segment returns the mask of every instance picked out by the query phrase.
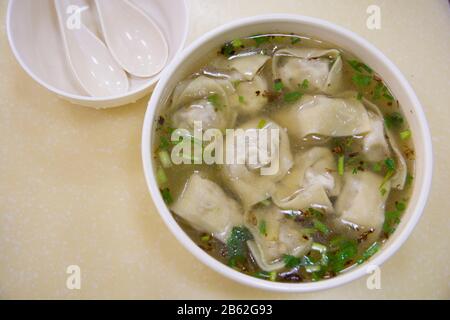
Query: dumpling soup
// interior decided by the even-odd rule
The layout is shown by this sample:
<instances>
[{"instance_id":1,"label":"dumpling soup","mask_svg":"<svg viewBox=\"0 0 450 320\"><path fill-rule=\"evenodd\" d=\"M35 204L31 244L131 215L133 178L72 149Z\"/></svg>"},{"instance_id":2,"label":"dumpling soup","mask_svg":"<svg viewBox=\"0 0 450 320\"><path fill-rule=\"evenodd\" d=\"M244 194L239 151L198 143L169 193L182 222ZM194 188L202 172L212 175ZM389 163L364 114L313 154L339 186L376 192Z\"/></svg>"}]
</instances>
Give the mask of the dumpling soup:
<instances>
[{"instance_id":1,"label":"dumpling soup","mask_svg":"<svg viewBox=\"0 0 450 320\"><path fill-rule=\"evenodd\" d=\"M193 241L209 254L230 267L249 275L270 281L293 282L317 281L335 276L370 259L395 230L406 208L413 178L414 156L410 130L397 101L387 86L374 70L351 54L331 44L294 34L263 34L230 41L213 52L206 53L198 66L194 66L190 75L178 83L157 121L156 142L153 148L156 173L162 196L176 219Z\"/></svg>"}]
</instances>

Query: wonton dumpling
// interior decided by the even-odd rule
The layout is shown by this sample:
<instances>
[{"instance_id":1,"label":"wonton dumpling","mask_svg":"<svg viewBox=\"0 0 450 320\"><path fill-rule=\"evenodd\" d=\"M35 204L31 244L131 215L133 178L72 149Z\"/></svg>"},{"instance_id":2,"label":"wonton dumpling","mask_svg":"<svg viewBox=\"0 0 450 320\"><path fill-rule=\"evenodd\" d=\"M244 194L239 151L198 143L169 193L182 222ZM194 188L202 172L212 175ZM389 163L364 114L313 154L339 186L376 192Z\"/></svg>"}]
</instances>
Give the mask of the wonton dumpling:
<instances>
[{"instance_id":1,"label":"wonton dumpling","mask_svg":"<svg viewBox=\"0 0 450 320\"><path fill-rule=\"evenodd\" d=\"M277 207L272 205L268 207L259 207L245 213L245 224L252 234L254 239L247 242L252 254L260 268L266 271L273 271L283 268L285 265L282 259L283 255L290 255L298 257L307 253L311 249L312 240L302 231L301 227L292 220L286 217ZM261 232L261 223L265 224L265 234Z\"/></svg>"},{"instance_id":2,"label":"wonton dumpling","mask_svg":"<svg viewBox=\"0 0 450 320\"><path fill-rule=\"evenodd\" d=\"M371 127L371 131L364 136L363 141L363 150L365 159L371 162L381 161L385 159L390 156L390 149L385 137L384 122L382 118L375 114L369 111L369 116Z\"/></svg>"},{"instance_id":3,"label":"wonton dumpling","mask_svg":"<svg viewBox=\"0 0 450 320\"><path fill-rule=\"evenodd\" d=\"M240 198L246 209L253 205L270 197L275 188L275 183L284 177L293 164L293 160L290 148L289 139L285 130L269 119L256 118L251 120L239 127L235 134L241 129L247 132L252 132L256 134L260 131L265 131L267 134L266 148L269 158L261 159L257 156L259 152L259 141L254 141L248 140L247 146L245 152L238 150L238 144L234 143L234 147L235 161L225 163L222 167L222 171L225 181L230 187ZM270 133L272 129L277 129L279 134L278 138ZM265 121L264 128L257 129L261 121ZM277 171L272 173L267 173L272 167ZM238 158L242 163L236 162ZM256 159L253 164L252 159ZM279 140L275 141L276 137Z\"/></svg>"},{"instance_id":4,"label":"wonton dumpling","mask_svg":"<svg viewBox=\"0 0 450 320\"><path fill-rule=\"evenodd\" d=\"M334 49L325 50L309 48L287 48L278 50L274 55L272 68L273 70L274 79L280 79L285 86L291 90L297 90L304 80L308 80L309 85L305 92L311 93L315 92L332 93L336 93L341 88L342 76L342 59L339 51Z\"/></svg>"},{"instance_id":5,"label":"wonton dumpling","mask_svg":"<svg viewBox=\"0 0 450 320\"><path fill-rule=\"evenodd\" d=\"M244 79L248 81L254 79L254 78L262 67L271 57L265 55L259 54L253 54L249 55L238 56L232 57L229 61L229 68L238 71L242 76L244 78L239 80Z\"/></svg>"},{"instance_id":6,"label":"wonton dumpling","mask_svg":"<svg viewBox=\"0 0 450 320\"><path fill-rule=\"evenodd\" d=\"M267 81L263 78L257 74L252 81L239 82L236 89L238 95L243 101L240 102L238 106L238 112L241 114L255 114L261 110L268 102L268 98L264 94L265 91L268 91L268 86Z\"/></svg>"},{"instance_id":7,"label":"wonton dumpling","mask_svg":"<svg viewBox=\"0 0 450 320\"><path fill-rule=\"evenodd\" d=\"M371 128L368 114L364 106L360 101L353 97L341 98L331 98L321 95L303 96L301 100L295 104L286 106L274 115L274 119L282 126L287 128L290 133L299 138L303 138L312 134L324 136L340 137L356 135L369 132Z\"/></svg>"},{"instance_id":8,"label":"wonton dumpling","mask_svg":"<svg viewBox=\"0 0 450 320\"><path fill-rule=\"evenodd\" d=\"M207 179L201 177L199 173L194 173L189 179L181 195L171 207L173 212L188 222L191 226L200 231L210 233L215 237L225 243L233 227L242 224L243 218L241 207L235 200L226 195L219 185Z\"/></svg>"},{"instance_id":9,"label":"wonton dumpling","mask_svg":"<svg viewBox=\"0 0 450 320\"><path fill-rule=\"evenodd\" d=\"M202 121L203 129L214 128L222 130L233 125L236 118L236 113L232 105L234 100L233 94L235 95L233 87L227 80L220 79L214 79L204 76L200 76L192 80L188 80L180 83L175 89L171 106L172 110L177 110L172 117L173 126L179 128L192 129L194 126L194 121ZM214 95L214 100L219 106L213 104L213 102L207 99Z\"/></svg>"},{"instance_id":10,"label":"wonton dumpling","mask_svg":"<svg viewBox=\"0 0 450 320\"><path fill-rule=\"evenodd\" d=\"M385 203L390 191L390 185L389 181L383 186L386 191L383 195L380 191L380 187L383 182L383 177L368 171L363 171L356 174L348 173L344 174L344 186L336 202L336 213L341 221L345 224L355 225L365 230L373 229L377 235L381 229L384 221Z\"/></svg>"},{"instance_id":11,"label":"wonton dumpling","mask_svg":"<svg viewBox=\"0 0 450 320\"><path fill-rule=\"evenodd\" d=\"M384 145L389 143L390 147L391 147L396 159L396 171L394 175L390 180L392 188L394 188L402 190L406 182L407 172L407 166L406 161L402 154L396 141L393 133L389 129L385 128L384 123L384 118L381 112L377 106L366 99L363 99L364 104L371 114L372 113L383 125L383 134L381 137L381 133L378 133L378 142ZM368 146L367 135L364 140L365 147ZM367 149L366 156L370 156L370 152L374 150ZM384 143L379 141L384 138ZM386 139L386 135L387 137L387 142Z\"/></svg>"},{"instance_id":12,"label":"wonton dumpling","mask_svg":"<svg viewBox=\"0 0 450 320\"><path fill-rule=\"evenodd\" d=\"M264 65L270 58L269 56L261 54L243 54L227 58L221 56L215 59L211 64L213 66L221 70L232 71L229 75L230 80L235 81L249 81L253 79L258 73Z\"/></svg>"},{"instance_id":13,"label":"wonton dumpling","mask_svg":"<svg viewBox=\"0 0 450 320\"><path fill-rule=\"evenodd\" d=\"M229 58L219 57L212 63L214 67L227 71L229 80L236 82L236 95L242 101L236 104L238 113L248 115L255 114L263 108L268 103L268 99L263 93L268 90L268 84L266 79L258 74L264 65L271 57L261 54L244 54Z\"/></svg>"},{"instance_id":14,"label":"wonton dumpling","mask_svg":"<svg viewBox=\"0 0 450 320\"><path fill-rule=\"evenodd\" d=\"M174 127L179 128L190 130L194 130L194 121L201 121L203 130L212 128L216 128L221 130L226 128L228 123L227 119L220 113L216 109L213 104L206 100L202 99L191 103L188 108L181 108L174 113L172 117L172 123Z\"/></svg>"},{"instance_id":15,"label":"wonton dumpling","mask_svg":"<svg viewBox=\"0 0 450 320\"><path fill-rule=\"evenodd\" d=\"M337 173L336 162L331 151L324 147L314 147L300 154L295 157L294 165L290 172L278 183L276 192L272 196L274 203L278 206L285 209L291 209L302 210L312 206L322 208L329 212L333 212L333 207L329 197L338 195L341 189L341 178Z\"/></svg>"}]
</instances>

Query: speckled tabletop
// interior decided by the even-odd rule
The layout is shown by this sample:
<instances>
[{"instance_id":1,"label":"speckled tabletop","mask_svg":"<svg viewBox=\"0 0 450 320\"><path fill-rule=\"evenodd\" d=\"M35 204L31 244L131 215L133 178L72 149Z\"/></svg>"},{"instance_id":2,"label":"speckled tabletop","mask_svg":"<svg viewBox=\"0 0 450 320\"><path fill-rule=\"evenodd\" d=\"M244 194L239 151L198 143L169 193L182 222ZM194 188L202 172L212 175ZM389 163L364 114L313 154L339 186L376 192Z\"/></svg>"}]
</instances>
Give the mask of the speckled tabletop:
<instances>
[{"instance_id":1,"label":"speckled tabletop","mask_svg":"<svg viewBox=\"0 0 450 320\"><path fill-rule=\"evenodd\" d=\"M447 0L266 0L190 0L191 20L189 42L210 29L234 19L259 14L281 12L295 13L326 19L356 32L380 48L405 74L421 100L432 131L435 161L435 167L432 191L424 214L411 236L400 250L382 266L381 290L369 290L363 278L341 287L326 291L307 294L280 294L266 292L243 286L225 278L203 265L181 246L162 222L147 191L141 166L140 149L141 128L148 97L134 104L111 110L99 111L72 105L57 98L29 78L14 59L7 43L4 21L7 0L0 0L0 15L2 22L0 35L0 298L177 298L317 299L334 298L450 298L450 236L449 158L450 92L450 8ZM66 286L66 268L70 265L80 265L82 275L81 290L69 290ZM381 30L369 30L366 26L366 9L371 3L381 7Z\"/></svg>"}]
</instances>

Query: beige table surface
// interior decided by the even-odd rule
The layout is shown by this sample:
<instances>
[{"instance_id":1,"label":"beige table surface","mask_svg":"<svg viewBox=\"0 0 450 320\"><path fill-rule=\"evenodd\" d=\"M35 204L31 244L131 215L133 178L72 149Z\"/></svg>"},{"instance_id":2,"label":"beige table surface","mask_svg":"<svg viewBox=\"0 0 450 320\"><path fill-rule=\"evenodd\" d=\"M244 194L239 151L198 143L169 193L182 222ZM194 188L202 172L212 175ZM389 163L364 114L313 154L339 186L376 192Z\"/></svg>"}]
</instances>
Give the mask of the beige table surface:
<instances>
[{"instance_id":1,"label":"beige table surface","mask_svg":"<svg viewBox=\"0 0 450 320\"><path fill-rule=\"evenodd\" d=\"M240 285L217 274L198 261L178 243L160 219L148 194L141 167L140 146L141 127L148 98L134 104L107 111L98 111L72 105L59 99L32 81L16 63L7 44L4 22L7 0L0 0L1 29L0 38L0 298L224 298L274 299L375 298L450 298L449 248L450 180L449 166L450 160L450 12L447 0L328 0L251 0L190 0L191 20L189 42L205 32L232 19L264 13L281 12L295 13L327 19L354 31L372 42L396 63L411 83L422 102L431 127L434 146L435 168L432 192L425 213L408 241L382 268L382 290L368 290L364 278L339 288L311 294L281 294L265 292ZM381 6L382 30L373 31L366 28L366 8L370 3ZM82 290L67 290L66 285L66 268L70 265L80 265L82 273Z\"/></svg>"}]
</instances>

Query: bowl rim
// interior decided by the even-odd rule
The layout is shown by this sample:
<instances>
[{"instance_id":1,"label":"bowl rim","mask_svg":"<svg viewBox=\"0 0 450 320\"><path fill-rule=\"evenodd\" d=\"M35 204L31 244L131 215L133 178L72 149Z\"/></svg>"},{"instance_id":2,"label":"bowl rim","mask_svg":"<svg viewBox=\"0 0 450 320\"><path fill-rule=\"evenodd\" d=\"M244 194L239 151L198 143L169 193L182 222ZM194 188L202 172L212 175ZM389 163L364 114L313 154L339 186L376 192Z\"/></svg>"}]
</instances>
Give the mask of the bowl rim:
<instances>
[{"instance_id":1,"label":"bowl rim","mask_svg":"<svg viewBox=\"0 0 450 320\"><path fill-rule=\"evenodd\" d=\"M13 33L11 26L13 10L13 6L20 0L9 0L6 16L6 30L8 42L15 58L19 64L31 78L43 87L53 93L71 100L75 100L81 102L110 102L133 96L147 90L157 83L161 77L163 71L152 77L145 85L138 87L123 94L114 95L103 97L94 97L66 92L51 85L43 80L35 74L24 60L16 46ZM189 7L186 0L178 0L180 1L185 14L186 21L183 30L184 30L180 44L172 59L167 61L166 65L163 70L182 52L185 46L189 31L190 20Z\"/></svg>"},{"instance_id":2,"label":"bowl rim","mask_svg":"<svg viewBox=\"0 0 450 320\"><path fill-rule=\"evenodd\" d=\"M321 19L299 15L289 14L269 14L249 17L232 21L216 28L203 35L191 44L166 68L151 97L146 112L143 125L141 150L145 178L151 196L158 212L169 229L183 246L202 262L214 270L230 279L249 286L270 291L295 293L316 291L333 288L347 283L368 274L367 268L374 265L379 267L400 248L409 236L424 211L431 185L433 166L432 145L430 133L423 109L413 89L400 71L382 52L369 42L355 33L333 23ZM200 46L218 36L238 28L242 28L257 23L276 23L283 22L307 24L327 29L344 37L370 51L379 60L388 67L408 97L417 119L419 134L424 143L423 164L423 179L415 206L407 209L413 212L402 229L397 231L396 237L388 246L384 246L368 263L363 264L335 277L317 282L299 283L284 283L267 281L250 276L230 268L209 255L197 246L182 229L178 224L168 209L161 195L157 184L151 157L151 139L153 135L157 106L167 84L179 65Z\"/></svg>"}]
</instances>

